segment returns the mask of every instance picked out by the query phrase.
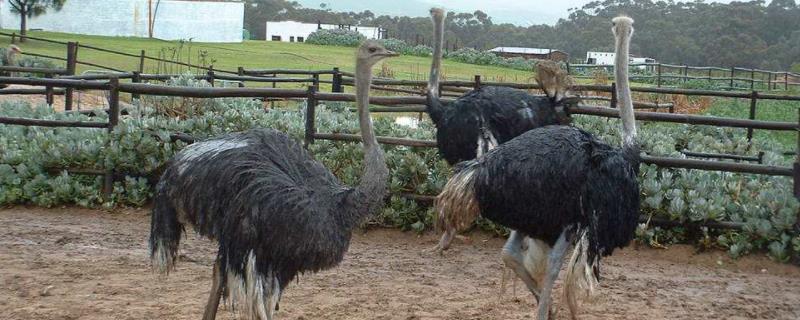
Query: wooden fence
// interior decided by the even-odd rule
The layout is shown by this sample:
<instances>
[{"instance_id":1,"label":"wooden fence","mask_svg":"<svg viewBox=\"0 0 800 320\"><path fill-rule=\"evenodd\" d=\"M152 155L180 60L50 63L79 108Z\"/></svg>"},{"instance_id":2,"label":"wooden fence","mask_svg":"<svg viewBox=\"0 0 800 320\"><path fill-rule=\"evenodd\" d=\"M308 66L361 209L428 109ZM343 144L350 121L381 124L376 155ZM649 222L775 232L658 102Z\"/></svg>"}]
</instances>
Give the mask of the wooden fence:
<instances>
[{"instance_id":1,"label":"wooden fence","mask_svg":"<svg viewBox=\"0 0 800 320\"><path fill-rule=\"evenodd\" d=\"M747 88L734 86L738 82L749 84L749 90L755 90L757 84L766 84L767 90L782 90L787 91L791 88L800 86L800 74L783 71L774 71L750 68L733 67L729 68L715 67L703 67L657 63L640 63L630 65L632 71L642 70L645 74L631 74L630 78L634 80L654 80L657 87L662 87L669 78L681 83L685 83L691 80L705 81L709 83L723 83L728 84L727 90L742 90ZM567 71L575 78L592 78L592 76L575 74L578 69L604 69L613 78L612 65L574 64L567 64Z\"/></svg>"}]
</instances>

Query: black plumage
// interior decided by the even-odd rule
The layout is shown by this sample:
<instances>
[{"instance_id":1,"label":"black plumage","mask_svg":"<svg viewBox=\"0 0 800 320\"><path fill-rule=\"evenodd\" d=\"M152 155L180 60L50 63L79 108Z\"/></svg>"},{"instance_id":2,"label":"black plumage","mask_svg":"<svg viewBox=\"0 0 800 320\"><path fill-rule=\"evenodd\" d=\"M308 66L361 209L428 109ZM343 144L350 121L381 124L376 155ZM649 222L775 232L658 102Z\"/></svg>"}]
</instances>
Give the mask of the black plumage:
<instances>
[{"instance_id":1,"label":"black plumage","mask_svg":"<svg viewBox=\"0 0 800 320\"><path fill-rule=\"evenodd\" d=\"M495 222L547 243L552 247L563 231L571 228L576 235L586 231L592 246L589 251L590 262L598 255L610 255L614 249L627 245L632 239L637 222L639 205L637 174L639 165L638 148L615 149L596 139L588 132L570 126L548 126L529 131L489 152L485 157L463 165L474 173L474 191L482 216Z\"/></svg>"},{"instance_id":2,"label":"black plumage","mask_svg":"<svg viewBox=\"0 0 800 320\"><path fill-rule=\"evenodd\" d=\"M522 90L512 88L495 86L485 86L469 92L451 103L441 104L438 99L431 99L427 105L427 110L436 128L437 147L443 158L452 165L462 161L471 160L483 154L495 146L503 143L531 129L547 125L559 124L561 119L555 108L559 103L549 97L532 95Z\"/></svg>"},{"instance_id":3,"label":"black plumage","mask_svg":"<svg viewBox=\"0 0 800 320\"><path fill-rule=\"evenodd\" d=\"M253 319L271 320L283 290L298 274L331 268L339 264L348 248L353 228L366 217L377 212L382 206L387 190L388 171L382 151L376 141L368 110L368 94L372 66L384 58L397 55L376 42L367 40L357 51L357 99L360 125L364 144L364 172L357 187L348 187L340 182L299 144L284 133L268 129L258 129L226 135L190 145L175 156L167 166L157 186L151 223L150 252L154 267L165 274L174 266L184 226L191 226L198 234L217 241L219 247L211 292L203 319L214 319L221 295L227 295L234 305L240 306L245 317Z\"/></svg>"},{"instance_id":4,"label":"black plumage","mask_svg":"<svg viewBox=\"0 0 800 320\"><path fill-rule=\"evenodd\" d=\"M576 312L575 291L584 284L590 294L599 275L599 261L602 256L610 255L615 248L624 247L633 239L638 220L640 195L637 177L640 160L635 121L628 78L629 41L633 33L633 20L625 16L613 19L616 39L615 71L622 124L622 148L614 148L596 139L589 133L573 127L554 125L532 129L490 151L480 158L459 164L456 172L437 199L436 204L441 216L448 217L452 221L464 221L458 216L473 217L479 214L494 222L514 230L503 250L503 261L515 271L539 300L538 319L545 320L549 315L552 288L560 270L564 255L571 245L575 248L569 262L564 283L566 300L574 319Z\"/></svg>"}]
</instances>

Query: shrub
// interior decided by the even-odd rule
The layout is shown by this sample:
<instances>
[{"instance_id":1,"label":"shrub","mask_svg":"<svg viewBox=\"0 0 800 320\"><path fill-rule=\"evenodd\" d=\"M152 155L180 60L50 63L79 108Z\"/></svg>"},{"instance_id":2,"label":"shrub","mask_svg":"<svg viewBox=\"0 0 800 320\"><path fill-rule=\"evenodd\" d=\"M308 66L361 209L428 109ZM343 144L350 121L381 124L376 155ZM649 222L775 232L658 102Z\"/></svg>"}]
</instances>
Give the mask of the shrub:
<instances>
[{"instance_id":1,"label":"shrub","mask_svg":"<svg viewBox=\"0 0 800 320\"><path fill-rule=\"evenodd\" d=\"M183 132L201 139L223 133L267 126L282 131L299 140L304 136L304 106L265 110L260 102L246 99L213 99L181 119L163 114L146 103L124 118L110 135L94 129L27 127L0 124L0 205L32 203L43 207L67 204L83 206L142 205L153 193L145 178L157 172L167 159L186 145L181 142L170 142L168 133ZM652 245L699 240L704 245L726 248L734 257L756 250L765 250L778 261L800 257L800 236L795 226L800 205L791 192L792 182L789 178L692 170L659 168L651 165L642 165L640 175L643 215L690 223L709 221L730 221L744 223L742 231L695 231L685 228L642 228L638 235ZM701 152L754 155L763 150L765 165L789 166L793 160L782 155L782 147L771 140L754 139L749 148L743 130L661 123L640 123L640 140L642 151L655 156L684 157L678 150L686 149ZM436 149L383 145L391 174L388 188L394 193L438 194L451 174L451 169L438 155ZM355 185L361 175L362 149L357 143L317 140L308 150L347 185ZM431 227L433 214L431 209L394 195L385 209L368 223L419 231ZM358 133L357 117L348 103L329 103L318 108L316 125L320 132ZM102 183L100 178L50 171L51 167L96 168L111 167L129 176L115 185L112 201L104 204L99 193ZM91 120L85 115L56 113L44 106L34 107L22 102L4 102L0 107L1 116L49 119ZM377 135L428 139L434 139L434 126L428 121L421 122L418 128L397 125L390 117L376 116L374 120ZM604 141L615 144L619 141L619 120L575 115L575 125L595 134ZM477 226L498 233L506 233L504 229L482 219ZM207 84L180 79L173 82L201 86ZM94 121L105 121L107 117L101 116Z\"/></svg>"},{"instance_id":2,"label":"shrub","mask_svg":"<svg viewBox=\"0 0 800 320\"><path fill-rule=\"evenodd\" d=\"M481 51L471 48L464 48L448 53L446 57L453 60L465 63L483 65L490 65L527 71L531 71L535 70L536 61L532 60L527 60L519 57L509 58L503 58L498 56L493 53L486 51Z\"/></svg>"},{"instance_id":3,"label":"shrub","mask_svg":"<svg viewBox=\"0 0 800 320\"><path fill-rule=\"evenodd\" d=\"M307 43L319 45L330 45L355 47L359 45L367 38L359 32L345 29L320 29L310 34L306 40Z\"/></svg>"}]
</instances>

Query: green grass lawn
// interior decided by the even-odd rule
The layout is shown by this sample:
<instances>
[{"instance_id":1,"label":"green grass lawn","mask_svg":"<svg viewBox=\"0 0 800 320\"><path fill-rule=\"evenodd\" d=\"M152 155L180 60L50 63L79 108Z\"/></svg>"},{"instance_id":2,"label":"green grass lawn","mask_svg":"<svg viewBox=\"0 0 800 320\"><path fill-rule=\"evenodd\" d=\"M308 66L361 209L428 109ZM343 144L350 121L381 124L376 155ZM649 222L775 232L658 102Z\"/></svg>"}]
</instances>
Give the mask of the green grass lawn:
<instances>
[{"instance_id":1,"label":"green grass lawn","mask_svg":"<svg viewBox=\"0 0 800 320\"><path fill-rule=\"evenodd\" d=\"M344 71L354 71L354 48L329 46L322 46L300 43L269 42L263 41L246 41L242 43L183 43L180 58L173 56L172 49L182 46L178 41L166 41L154 39L126 37L110 37L82 35L37 31L31 31L28 35L62 41L75 41L84 44L138 55L144 49L147 55L157 57L162 53L167 54L167 59L198 64L201 50L207 52L206 61L215 60L213 64L217 69L236 70L239 66L255 69L276 68L316 70L337 67ZM485 81L531 82L533 73L497 67L475 65L449 61L443 61L443 78L450 80L470 80L479 73ZM404 56L387 60L386 66L398 79L417 80L427 79L430 66L430 58L409 56ZM140 59L106 53L90 49L80 48L78 55L79 60L107 66L123 70L137 70ZM66 58L66 46L32 40L19 45L24 51ZM144 69L146 73L165 73L182 71L176 66L167 67L149 59ZM96 70L97 68L79 64L78 71ZM7 37L0 37L0 45L7 45L11 39ZM3 30L9 33L14 30Z\"/></svg>"}]
</instances>

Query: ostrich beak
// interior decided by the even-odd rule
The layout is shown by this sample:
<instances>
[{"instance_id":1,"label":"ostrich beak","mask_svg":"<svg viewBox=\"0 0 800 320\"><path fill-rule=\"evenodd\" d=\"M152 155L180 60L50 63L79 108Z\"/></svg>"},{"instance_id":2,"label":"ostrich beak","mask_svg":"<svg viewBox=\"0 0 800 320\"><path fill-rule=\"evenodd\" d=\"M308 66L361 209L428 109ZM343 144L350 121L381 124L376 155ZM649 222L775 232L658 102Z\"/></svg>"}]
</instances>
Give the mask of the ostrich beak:
<instances>
[{"instance_id":1,"label":"ostrich beak","mask_svg":"<svg viewBox=\"0 0 800 320\"><path fill-rule=\"evenodd\" d=\"M393 51L389 51L387 50L386 52L381 54L382 56L389 57L396 57L400 56L400 54Z\"/></svg>"}]
</instances>

